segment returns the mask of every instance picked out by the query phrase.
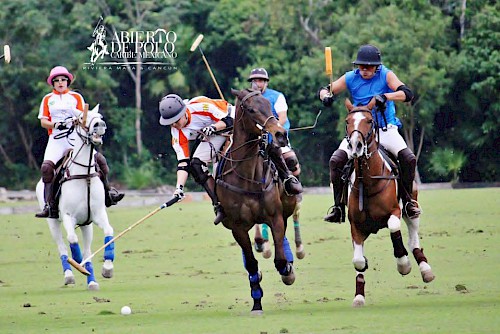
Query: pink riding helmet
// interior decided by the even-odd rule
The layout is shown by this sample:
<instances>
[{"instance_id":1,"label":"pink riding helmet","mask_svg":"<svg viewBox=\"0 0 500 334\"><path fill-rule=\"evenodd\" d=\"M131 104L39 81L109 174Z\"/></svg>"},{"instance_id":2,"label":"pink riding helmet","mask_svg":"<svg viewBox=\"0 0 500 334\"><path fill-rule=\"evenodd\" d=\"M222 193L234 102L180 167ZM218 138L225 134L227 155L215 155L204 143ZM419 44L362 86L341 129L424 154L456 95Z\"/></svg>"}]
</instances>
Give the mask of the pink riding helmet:
<instances>
[{"instance_id":1,"label":"pink riding helmet","mask_svg":"<svg viewBox=\"0 0 500 334\"><path fill-rule=\"evenodd\" d=\"M63 75L64 76L68 77L69 80L68 85L72 82L74 77L73 76L65 67L61 66L57 66L51 69L48 79L47 77L47 83L51 86L53 85L52 81L55 77Z\"/></svg>"}]
</instances>

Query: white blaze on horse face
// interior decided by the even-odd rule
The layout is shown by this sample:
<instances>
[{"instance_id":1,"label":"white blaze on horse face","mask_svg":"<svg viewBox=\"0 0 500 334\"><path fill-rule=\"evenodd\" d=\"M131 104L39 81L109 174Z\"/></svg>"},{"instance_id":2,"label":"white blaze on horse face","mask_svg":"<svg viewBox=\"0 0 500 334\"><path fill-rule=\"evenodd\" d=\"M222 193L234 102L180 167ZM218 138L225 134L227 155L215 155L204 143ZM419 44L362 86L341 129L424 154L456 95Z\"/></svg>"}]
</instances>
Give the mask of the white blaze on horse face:
<instances>
[{"instance_id":1,"label":"white blaze on horse face","mask_svg":"<svg viewBox=\"0 0 500 334\"><path fill-rule=\"evenodd\" d=\"M358 157L363 155L365 151L365 144L363 139L362 134L359 129L361 123L366 117L361 112L357 112L353 114L352 119L354 122L353 126L353 130L349 139L349 147L352 153L353 157Z\"/></svg>"}]
</instances>

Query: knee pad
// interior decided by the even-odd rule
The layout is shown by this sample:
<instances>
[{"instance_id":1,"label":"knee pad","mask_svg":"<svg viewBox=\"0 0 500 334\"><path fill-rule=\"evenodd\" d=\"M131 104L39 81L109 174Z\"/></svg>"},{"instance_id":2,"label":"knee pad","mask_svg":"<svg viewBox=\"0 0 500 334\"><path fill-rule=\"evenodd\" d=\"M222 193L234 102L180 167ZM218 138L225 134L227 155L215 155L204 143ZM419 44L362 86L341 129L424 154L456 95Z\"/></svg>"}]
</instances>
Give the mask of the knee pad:
<instances>
[{"instance_id":1,"label":"knee pad","mask_svg":"<svg viewBox=\"0 0 500 334\"><path fill-rule=\"evenodd\" d=\"M406 148L398 152L398 160L402 163L412 168L410 169L415 169L416 167L417 161L416 157L412 151L408 148Z\"/></svg>"},{"instance_id":2,"label":"knee pad","mask_svg":"<svg viewBox=\"0 0 500 334\"><path fill-rule=\"evenodd\" d=\"M101 173L105 176L109 174L109 168L106 160L102 153L98 152L94 155L96 163L97 164Z\"/></svg>"},{"instance_id":3,"label":"knee pad","mask_svg":"<svg viewBox=\"0 0 500 334\"><path fill-rule=\"evenodd\" d=\"M331 171L342 171L343 167L344 167L348 160L348 156L346 152L340 149L337 149L332 155L329 161L329 166Z\"/></svg>"},{"instance_id":4,"label":"knee pad","mask_svg":"<svg viewBox=\"0 0 500 334\"><path fill-rule=\"evenodd\" d=\"M45 183L50 183L53 181L55 172L55 165L52 161L48 160L44 160L41 166L42 180Z\"/></svg>"},{"instance_id":5,"label":"knee pad","mask_svg":"<svg viewBox=\"0 0 500 334\"><path fill-rule=\"evenodd\" d=\"M203 185L207 180L209 176L208 168L207 165L198 158L193 158L190 163L190 170L193 177L195 181L199 184Z\"/></svg>"},{"instance_id":6,"label":"knee pad","mask_svg":"<svg viewBox=\"0 0 500 334\"><path fill-rule=\"evenodd\" d=\"M298 160L295 154L294 154L290 156L289 155L286 159L285 157L285 162L288 168L293 174L295 172L300 168Z\"/></svg>"}]
</instances>

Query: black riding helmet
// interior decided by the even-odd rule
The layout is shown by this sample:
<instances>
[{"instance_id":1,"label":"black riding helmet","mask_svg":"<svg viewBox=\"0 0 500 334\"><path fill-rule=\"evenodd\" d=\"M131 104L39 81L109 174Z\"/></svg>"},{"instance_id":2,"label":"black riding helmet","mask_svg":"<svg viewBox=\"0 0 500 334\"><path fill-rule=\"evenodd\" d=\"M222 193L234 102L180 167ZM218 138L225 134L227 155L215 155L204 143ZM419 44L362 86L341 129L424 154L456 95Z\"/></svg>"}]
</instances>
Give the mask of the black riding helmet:
<instances>
[{"instance_id":1,"label":"black riding helmet","mask_svg":"<svg viewBox=\"0 0 500 334\"><path fill-rule=\"evenodd\" d=\"M364 45L360 47L358 51L356 60L352 62L355 65L362 65L377 66L382 64L381 59L381 54L379 50L379 49L372 45Z\"/></svg>"}]
</instances>

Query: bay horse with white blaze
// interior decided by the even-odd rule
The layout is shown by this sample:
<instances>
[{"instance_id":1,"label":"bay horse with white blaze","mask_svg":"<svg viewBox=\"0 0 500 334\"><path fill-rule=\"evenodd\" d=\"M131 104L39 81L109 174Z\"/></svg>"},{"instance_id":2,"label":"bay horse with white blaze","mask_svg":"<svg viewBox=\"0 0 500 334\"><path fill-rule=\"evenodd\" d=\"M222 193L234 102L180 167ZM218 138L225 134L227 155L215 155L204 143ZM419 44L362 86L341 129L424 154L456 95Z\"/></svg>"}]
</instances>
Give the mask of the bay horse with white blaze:
<instances>
[{"instance_id":1,"label":"bay horse with white blaze","mask_svg":"<svg viewBox=\"0 0 500 334\"><path fill-rule=\"evenodd\" d=\"M63 161L63 175L60 175L60 182L59 219L49 218L47 220L52 237L57 244L65 279L64 285L75 284L75 279L70 265L71 259L79 263L91 254L91 245L93 237L93 222L103 230L105 243L113 238L113 229L109 222L108 216L106 211L104 186L96 170L95 147L103 143L103 136L106 130L106 124L98 112L98 105L94 110L82 113L74 122L73 126L61 135L74 143L74 147ZM114 244L110 244L105 250L102 277L109 278L113 277ZM87 276L87 286L89 290L99 290L99 285L95 279L92 262L88 261L84 267L90 275ZM41 180L37 185L36 192L40 207L44 208L43 184ZM62 236L61 226L61 219L66 231L72 257L68 259L68 251ZM78 237L75 231L76 226L81 228L83 247L83 255L80 248Z\"/></svg>"},{"instance_id":2,"label":"bay horse with white blaze","mask_svg":"<svg viewBox=\"0 0 500 334\"><path fill-rule=\"evenodd\" d=\"M258 262L253 254L252 245L249 235L249 230L256 224L265 223L269 225L273 238L275 249L274 263L277 270L281 275L283 282L287 285L293 284L295 277L292 263L286 257L283 245L287 225L286 220L292 214L296 204L296 196L289 196L285 194L282 182L278 178L270 156L277 154L281 157L280 147L284 146L287 141L285 131L272 114L269 101L263 97L258 90L245 89L240 91L232 89L232 94L236 96L236 111L232 139L231 143L218 167L216 192L227 217L222 222L224 226L232 231L233 236L242 250L245 267L249 275L251 294L253 301L252 314L262 314L262 308L261 299L263 295L263 291L260 285L262 275L258 267Z\"/></svg>"},{"instance_id":3,"label":"bay horse with white blaze","mask_svg":"<svg viewBox=\"0 0 500 334\"><path fill-rule=\"evenodd\" d=\"M408 258L408 253L404 246L400 229L402 212L398 192L399 185L395 170L398 168L386 159L376 139L377 129L371 111L375 104L375 98L366 106L354 106L347 98L345 102L348 112L346 119L346 135L348 143L349 156L353 159L354 169L350 182L348 201L348 216L351 227L351 234L354 251L353 262L356 272L356 289L353 307L365 306L365 283L364 274L369 265L363 249L364 243L370 234L374 234L384 227L389 229L397 265L398 272L402 275L407 275L411 270L411 264ZM411 219L404 215L404 219L409 230L408 246L411 250L418 265L424 282L429 283L435 278L420 245L418 232L419 228L419 217ZM415 199L417 198L417 189L414 185Z\"/></svg>"}]
</instances>

